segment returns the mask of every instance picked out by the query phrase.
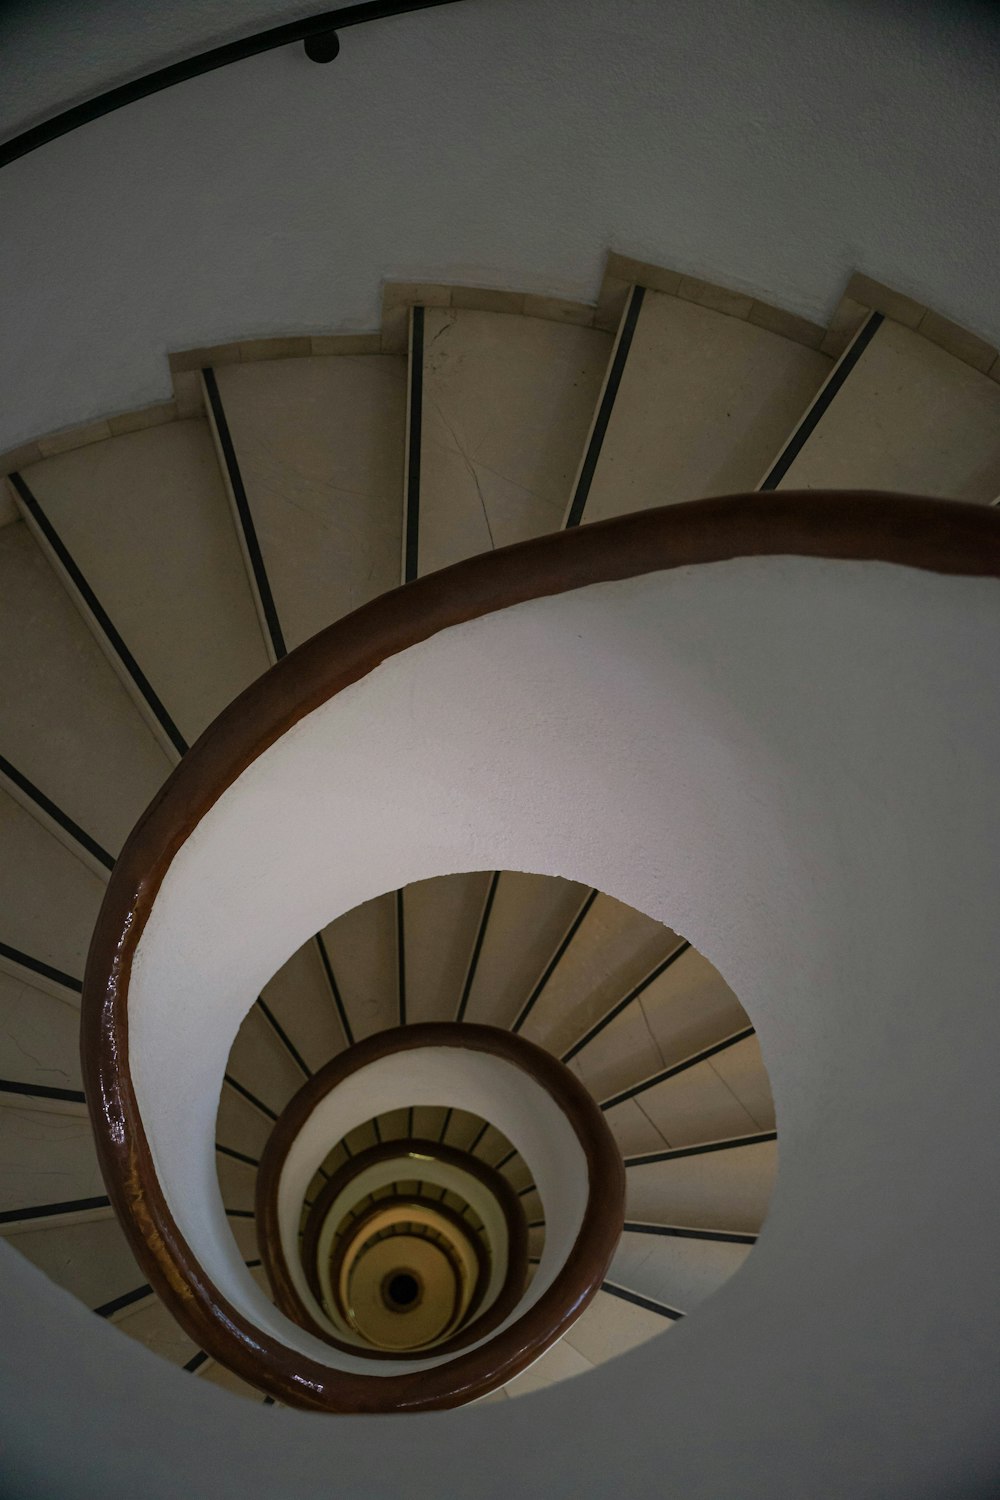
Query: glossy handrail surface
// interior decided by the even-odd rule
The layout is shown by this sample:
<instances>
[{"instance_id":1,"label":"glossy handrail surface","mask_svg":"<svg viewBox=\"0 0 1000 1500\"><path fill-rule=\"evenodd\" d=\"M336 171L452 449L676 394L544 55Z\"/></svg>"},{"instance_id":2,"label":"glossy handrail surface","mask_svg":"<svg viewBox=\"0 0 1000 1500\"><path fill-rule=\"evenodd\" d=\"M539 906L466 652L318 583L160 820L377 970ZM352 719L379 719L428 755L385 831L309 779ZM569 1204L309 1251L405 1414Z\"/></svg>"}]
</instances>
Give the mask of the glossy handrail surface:
<instances>
[{"instance_id":1,"label":"glossy handrail surface","mask_svg":"<svg viewBox=\"0 0 1000 1500\"><path fill-rule=\"evenodd\" d=\"M82 1000L80 1057L98 1156L112 1203L151 1284L200 1346L240 1375L289 1403L317 1410L344 1410L326 1367L300 1356L248 1323L220 1296L184 1239L163 1196L139 1111L128 1062L128 992L133 956L171 861L200 820L250 764L305 716L389 658L443 630L523 602L610 581L739 558L788 556L889 563L939 574L973 578L1000 578L1000 513L985 506L876 492L777 491L721 497L662 507L545 536L458 563L380 596L304 643L249 687L210 726L165 783L127 841L111 876L90 947ZM446 1378L450 1365L402 1378L393 1411L416 1410L460 1404L486 1393L530 1364L537 1351L510 1338L509 1328L488 1346L495 1358L460 1388ZM585 1291L594 1268L571 1258L568 1263ZM547 1293L531 1311L545 1325L553 1307ZM352 1410L386 1410L361 1392Z\"/></svg>"}]
</instances>

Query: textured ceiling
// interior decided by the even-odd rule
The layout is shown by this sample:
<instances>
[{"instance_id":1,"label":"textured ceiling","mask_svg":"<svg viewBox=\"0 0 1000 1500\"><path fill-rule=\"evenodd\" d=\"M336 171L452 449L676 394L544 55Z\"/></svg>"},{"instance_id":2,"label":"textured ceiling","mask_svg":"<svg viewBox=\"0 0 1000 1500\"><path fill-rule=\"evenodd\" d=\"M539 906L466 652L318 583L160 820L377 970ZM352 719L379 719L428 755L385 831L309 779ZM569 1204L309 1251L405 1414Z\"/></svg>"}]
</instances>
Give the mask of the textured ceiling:
<instances>
[{"instance_id":1,"label":"textured ceiling","mask_svg":"<svg viewBox=\"0 0 1000 1500\"><path fill-rule=\"evenodd\" d=\"M347 32L336 64L319 69L291 47L172 89L54 143L4 170L0 314L0 445L167 395L165 350L245 336L376 327L382 278L458 280L592 298L608 247L741 288L813 318L825 318L854 268L888 282L996 341L1000 334L995 288L996 164L1000 157L1000 17L994 7L825 0L716 0L469 0ZM15 3L0 16L4 114L22 125L103 85L309 7L219 0L180 0L155 17L132 4Z\"/></svg>"}]
</instances>

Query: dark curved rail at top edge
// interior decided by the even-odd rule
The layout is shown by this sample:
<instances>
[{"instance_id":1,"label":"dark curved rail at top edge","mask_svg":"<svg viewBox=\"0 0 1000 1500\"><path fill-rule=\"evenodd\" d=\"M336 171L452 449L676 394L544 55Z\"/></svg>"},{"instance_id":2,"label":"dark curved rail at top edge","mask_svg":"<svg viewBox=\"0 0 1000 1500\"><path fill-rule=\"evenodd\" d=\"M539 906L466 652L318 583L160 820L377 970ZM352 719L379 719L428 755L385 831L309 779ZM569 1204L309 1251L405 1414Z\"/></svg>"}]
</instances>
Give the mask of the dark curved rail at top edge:
<instances>
[{"instance_id":1,"label":"dark curved rail at top edge","mask_svg":"<svg viewBox=\"0 0 1000 1500\"><path fill-rule=\"evenodd\" d=\"M276 26L165 66L72 106L0 144L0 169L48 143L132 103L151 96L170 87L234 63L286 46L366 23L460 2L456 0L367 0Z\"/></svg>"},{"instance_id":2,"label":"dark curved rail at top edge","mask_svg":"<svg viewBox=\"0 0 1000 1500\"><path fill-rule=\"evenodd\" d=\"M297 648L238 697L203 734L151 802L116 862L95 929L86 969L81 1018L81 1059L99 1159L112 1203L153 1286L195 1338L237 1373L292 1404L328 1411L329 1369L299 1357L251 1327L221 1298L180 1234L157 1180L128 1068L128 989L133 957L169 863L206 812L256 758L302 718L390 657L450 627L526 601L587 586L681 567L755 556L790 556L875 561L964 577L1000 577L1000 513L985 506L876 492L778 491L714 498L650 510L546 536L461 562L377 598ZM491 1388L487 1380L448 1394L435 1388L428 1400L413 1386L396 1410L460 1404Z\"/></svg>"}]
</instances>

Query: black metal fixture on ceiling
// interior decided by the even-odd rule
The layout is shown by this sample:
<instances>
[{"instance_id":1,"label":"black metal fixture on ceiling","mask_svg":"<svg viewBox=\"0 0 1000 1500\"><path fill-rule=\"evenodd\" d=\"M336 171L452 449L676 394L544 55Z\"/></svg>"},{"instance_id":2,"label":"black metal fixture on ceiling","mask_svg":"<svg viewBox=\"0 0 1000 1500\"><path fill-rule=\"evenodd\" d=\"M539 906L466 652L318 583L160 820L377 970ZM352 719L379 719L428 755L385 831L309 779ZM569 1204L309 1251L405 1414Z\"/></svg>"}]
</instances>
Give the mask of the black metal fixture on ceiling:
<instances>
[{"instance_id":1,"label":"black metal fixture on ceiling","mask_svg":"<svg viewBox=\"0 0 1000 1500\"><path fill-rule=\"evenodd\" d=\"M307 57L313 62L323 64L333 61L338 55L340 51L340 41L337 32L332 31L307 37L304 42L304 50Z\"/></svg>"}]
</instances>

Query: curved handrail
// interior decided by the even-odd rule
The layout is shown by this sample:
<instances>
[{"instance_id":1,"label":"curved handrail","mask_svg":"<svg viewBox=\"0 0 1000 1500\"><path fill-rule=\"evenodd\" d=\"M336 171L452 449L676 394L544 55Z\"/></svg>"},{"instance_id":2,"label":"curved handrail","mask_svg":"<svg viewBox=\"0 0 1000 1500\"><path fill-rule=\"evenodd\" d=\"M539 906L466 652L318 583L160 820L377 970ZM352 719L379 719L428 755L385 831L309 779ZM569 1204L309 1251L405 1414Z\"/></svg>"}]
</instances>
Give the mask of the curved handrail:
<instances>
[{"instance_id":1,"label":"curved handrail","mask_svg":"<svg viewBox=\"0 0 1000 1500\"><path fill-rule=\"evenodd\" d=\"M507 1272L499 1296L476 1323L474 1331L455 1335L456 1342L434 1352L449 1352L491 1331L509 1315L523 1291L527 1269L527 1228L521 1204L507 1182L495 1171L469 1155L436 1142L417 1140L385 1142L355 1156L326 1183L309 1211L301 1247L301 1257L306 1280L318 1303L322 1301L316 1261L320 1230L330 1208L352 1179L370 1166L414 1150L475 1175L496 1198L507 1226ZM339 1348L356 1352L354 1346L339 1341L318 1325L300 1298L288 1272L277 1227L277 1187L284 1153L280 1145L274 1153L268 1143L258 1171L256 1209L262 1261L278 1308L310 1332ZM437 1202L435 1209L442 1212L445 1206Z\"/></svg>"},{"instance_id":2,"label":"curved handrail","mask_svg":"<svg viewBox=\"0 0 1000 1500\"><path fill-rule=\"evenodd\" d=\"M379 1200L372 1204L351 1227L336 1247L331 1262L330 1277L340 1314L346 1319L347 1310L340 1302L340 1279L344 1260L352 1247L371 1224L388 1211L411 1208L430 1210L464 1240L476 1264L476 1277L462 1318L464 1326L471 1326L486 1289L489 1273L489 1264L483 1242L459 1214L443 1203L408 1195L401 1195L388 1200ZM434 1354L447 1351L446 1341L431 1346ZM316 1269L315 1264L307 1261L305 1268L307 1276ZM453 1265L457 1269L457 1262L451 1256ZM303 1259L307 1253L303 1242ZM351 1352L357 1352L355 1345Z\"/></svg>"},{"instance_id":3,"label":"curved handrail","mask_svg":"<svg viewBox=\"0 0 1000 1500\"><path fill-rule=\"evenodd\" d=\"M495 1028L464 1023L428 1023L384 1030L340 1054L313 1075L289 1102L273 1128L259 1163L256 1190L256 1217L261 1258L278 1308L313 1335L341 1350L357 1353L356 1346L346 1343L318 1324L299 1296L282 1248L278 1214L278 1186L287 1154L315 1106L350 1075L382 1057L424 1046L482 1050L514 1061L548 1090L571 1118L583 1143L591 1142L591 1196L601 1204L587 1233L599 1260L606 1250L609 1261L621 1229L613 1214L616 1171L607 1172L607 1161L618 1159L602 1135L603 1120L591 1114L592 1101L569 1072L533 1044ZM511 1186L494 1168L457 1148L422 1139L385 1141L349 1159L324 1185L310 1209L300 1252L306 1280L318 1303L321 1299L316 1260L321 1227L331 1207L354 1179L370 1167L415 1152L457 1168L480 1181L495 1200L506 1224L507 1266L502 1287L489 1307L433 1353L453 1353L492 1332L511 1314L524 1290L527 1272L527 1226L521 1203ZM394 1351L380 1357L398 1359L411 1357ZM575 1298L580 1290L572 1286L568 1294ZM594 1194L594 1178L599 1179L599 1192Z\"/></svg>"},{"instance_id":4,"label":"curved handrail","mask_svg":"<svg viewBox=\"0 0 1000 1500\"><path fill-rule=\"evenodd\" d=\"M505 1330L524 1367L548 1348L598 1291L619 1239L624 1219L624 1170L620 1154L599 1107L574 1074L536 1044L497 1028L469 1023L421 1023L381 1031L339 1054L311 1077L292 1098L272 1130L258 1167L256 1202L259 1249L279 1310L329 1345L354 1354L362 1352L318 1325L297 1293L282 1246L278 1212L279 1184L287 1155L318 1104L349 1077L379 1059L415 1049L448 1047L483 1052L513 1063L554 1098L572 1126L587 1160L588 1205L570 1257L542 1299ZM388 1141L372 1147L343 1165L325 1185L309 1216L318 1227L325 1213L360 1171L415 1149L476 1176L495 1197L507 1224L508 1266L501 1293L481 1316L426 1353L434 1357L455 1353L489 1335L512 1314L524 1290L527 1271L527 1224L519 1201L510 1185L492 1168L456 1148L429 1141ZM496 1347L488 1344L425 1372L417 1378L467 1391L474 1385L495 1384ZM380 1410L396 1410L395 1401L413 1384L414 1376L380 1377L342 1377L353 1399L362 1399L362 1386L377 1382L366 1398L381 1398ZM414 1352L363 1350L365 1358L414 1359ZM303 1243L303 1261L313 1262L316 1239Z\"/></svg>"},{"instance_id":5,"label":"curved handrail","mask_svg":"<svg viewBox=\"0 0 1000 1500\"><path fill-rule=\"evenodd\" d=\"M172 859L202 818L251 763L295 724L384 661L447 628L532 599L675 568L761 555L875 561L964 577L1000 577L1000 514L966 503L869 492L780 491L709 499L650 510L538 539L464 561L379 597L309 640L253 684L218 717L171 775L131 834L111 876L88 956L80 1019L82 1068L99 1160L112 1202L152 1286L201 1346L250 1382L263 1385L288 1403L329 1410L330 1370L295 1354L247 1323L213 1286L182 1236L160 1186L135 1095L128 1058L128 997L133 957ZM412 1376L395 1409L411 1410L466 1402L490 1388L488 1376L456 1393L431 1371ZM497 1367L517 1374L534 1356L506 1331L495 1340ZM571 1270L585 1286L593 1269L570 1257ZM543 1320L551 1305L547 1292L533 1308Z\"/></svg>"},{"instance_id":6,"label":"curved handrail","mask_svg":"<svg viewBox=\"0 0 1000 1500\"><path fill-rule=\"evenodd\" d=\"M307 42L353 26L454 3L459 0L367 0L267 29L161 68L69 108L0 144L0 168L84 125L167 88L222 67L299 41Z\"/></svg>"}]
</instances>

